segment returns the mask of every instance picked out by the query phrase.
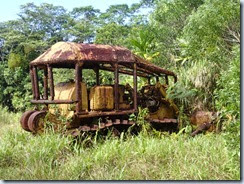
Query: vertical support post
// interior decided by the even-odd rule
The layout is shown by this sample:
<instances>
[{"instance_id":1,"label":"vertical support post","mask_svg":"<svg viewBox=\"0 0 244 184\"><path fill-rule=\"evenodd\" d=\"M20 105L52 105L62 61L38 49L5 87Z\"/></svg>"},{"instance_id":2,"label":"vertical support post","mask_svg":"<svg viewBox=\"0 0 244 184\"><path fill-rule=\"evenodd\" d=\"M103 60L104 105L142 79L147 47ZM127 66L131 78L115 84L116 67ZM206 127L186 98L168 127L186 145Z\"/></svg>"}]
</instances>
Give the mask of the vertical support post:
<instances>
[{"instance_id":1,"label":"vertical support post","mask_svg":"<svg viewBox=\"0 0 244 184\"><path fill-rule=\"evenodd\" d=\"M95 68L96 78L96 85L100 85L99 71L99 69L97 68Z\"/></svg>"},{"instance_id":2,"label":"vertical support post","mask_svg":"<svg viewBox=\"0 0 244 184\"><path fill-rule=\"evenodd\" d=\"M159 82L159 78L160 77L156 76L156 82Z\"/></svg>"},{"instance_id":3,"label":"vertical support post","mask_svg":"<svg viewBox=\"0 0 244 184\"><path fill-rule=\"evenodd\" d=\"M77 100L76 107L76 114L80 113L82 109L82 103L81 99L82 87L81 83L82 79L81 80L82 75L81 77L82 73L81 75L82 71L81 73L81 67L79 63L76 63L75 68L75 78L76 94L76 102Z\"/></svg>"},{"instance_id":4,"label":"vertical support post","mask_svg":"<svg viewBox=\"0 0 244 184\"><path fill-rule=\"evenodd\" d=\"M150 85L150 77L148 77L147 80L147 84Z\"/></svg>"},{"instance_id":5,"label":"vertical support post","mask_svg":"<svg viewBox=\"0 0 244 184\"><path fill-rule=\"evenodd\" d=\"M34 66L33 71L34 78L33 76L34 80L34 84L35 92L35 99L38 100L40 99L39 89L38 78L37 72L37 68L38 67Z\"/></svg>"},{"instance_id":6,"label":"vertical support post","mask_svg":"<svg viewBox=\"0 0 244 184\"><path fill-rule=\"evenodd\" d=\"M165 75L166 84L168 85L169 84L168 75Z\"/></svg>"},{"instance_id":7,"label":"vertical support post","mask_svg":"<svg viewBox=\"0 0 244 184\"><path fill-rule=\"evenodd\" d=\"M174 76L174 83L178 82L177 81L177 76Z\"/></svg>"},{"instance_id":8,"label":"vertical support post","mask_svg":"<svg viewBox=\"0 0 244 184\"><path fill-rule=\"evenodd\" d=\"M44 70L44 76L43 80L44 86L44 99L47 100L48 100L48 76L47 67L45 67Z\"/></svg>"},{"instance_id":9,"label":"vertical support post","mask_svg":"<svg viewBox=\"0 0 244 184\"><path fill-rule=\"evenodd\" d=\"M49 65L47 66L48 70L48 76L50 88L50 92L51 100L54 100L54 94L55 96L54 91L54 87L53 74L52 67Z\"/></svg>"},{"instance_id":10,"label":"vertical support post","mask_svg":"<svg viewBox=\"0 0 244 184\"><path fill-rule=\"evenodd\" d=\"M134 90L133 94L134 92L133 96L134 100L133 98L134 109L135 111L139 110L137 108L137 67L136 63L134 63L133 70L133 86Z\"/></svg>"},{"instance_id":11,"label":"vertical support post","mask_svg":"<svg viewBox=\"0 0 244 184\"><path fill-rule=\"evenodd\" d=\"M81 66L80 68L80 79L82 83L83 81L83 72ZM81 92L82 92L82 91L81 90ZM81 96L82 96L82 95L81 94Z\"/></svg>"},{"instance_id":12,"label":"vertical support post","mask_svg":"<svg viewBox=\"0 0 244 184\"><path fill-rule=\"evenodd\" d=\"M34 74L33 69L33 67L30 67L30 77L32 86L33 100L34 98L36 101L37 97L36 99L35 89L34 76L33 72Z\"/></svg>"},{"instance_id":13,"label":"vertical support post","mask_svg":"<svg viewBox=\"0 0 244 184\"><path fill-rule=\"evenodd\" d=\"M118 95L119 91L118 93L119 80L118 67L118 63L115 63L114 79L114 98L115 96L114 100L115 106L115 110L119 110L119 100Z\"/></svg>"}]
</instances>

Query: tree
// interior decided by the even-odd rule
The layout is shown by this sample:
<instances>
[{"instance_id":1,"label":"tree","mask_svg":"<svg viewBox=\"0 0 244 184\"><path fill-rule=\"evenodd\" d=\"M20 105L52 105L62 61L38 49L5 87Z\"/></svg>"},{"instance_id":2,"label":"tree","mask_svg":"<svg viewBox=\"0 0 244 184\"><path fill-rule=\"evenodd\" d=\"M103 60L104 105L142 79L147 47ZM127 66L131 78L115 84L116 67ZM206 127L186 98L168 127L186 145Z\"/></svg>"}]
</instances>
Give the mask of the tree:
<instances>
[{"instance_id":1,"label":"tree","mask_svg":"<svg viewBox=\"0 0 244 184\"><path fill-rule=\"evenodd\" d=\"M32 3L30 3L21 6L21 11L17 20L4 22L0 24L1 30L0 29L1 57L1 69L0 74L3 86L0 94L3 104L7 105L12 110L23 110L28 107L31 95L30 96L31 89L29 73L29 63L55 42L64 40L64 28L67 23L68 15L66 11L63 7L44 3L39 6L37 6Z\"/></svg>"},{"instance_id":2,"label":"tree","mask_svg":"<svg viewBox=\"0 0 244 184\"><path fill-rule=\"evenodd\" d=\"M94 40L95 34L95 30L99 21L98 18L99 14L100 16L100 10L96 9L95 9L91 6L88 6L84 7L74 8L70 13L71 18L72 17L69 21L66 33L69 35L69 39L73 41L81 43L84 42L93 42Z\"/></svg>"},{"instance_id":3,"label":"tree","mask_svg":"<svg viewBox=\"0 0 244 184\"><path fill-rule=\"evenodd\" d=\"M30 34L35 33L41 34L43 36L43 40L47 40L48 42L52 44L59 41L62 41L64 37L64 27L67 23L69 16L66 10L61 6L55 6L51 4L44 3L39 6L37 6L33 3L27 3L26 5L22 5L21 8L21 12L18 14L23 22L25 22L27 26L27 30L28 30Z\"/></svg>"},{"instance_id":4,"label":"tree","mask_svg":"<svg viewBox=\"0 0 244 184\"><path fill-rule=\"evenodd\" d=\"M95 43L105 44L116 45L126 46L130 45L127 43L129 42L127 38L130 30L130 27L128 26L120 25L116 23L109 23L97 29Z\"/></svg>"},{"instance_id":5,"label":"tree","mask_svg":"<svg viewBox=\"0 0 244 184\"><path fill-rule=\"evenodd\" d=\"M161 54L161 61L165 61L162 63L169 66L170 62L174 56L179 55L179 47L177 39L182 34L182 30L186 24L187 17L203 3L203 0L176 0L172 1L164 0L160 0L155 3L156 4L155 9L152 14L150 24L155 30L155 36L157 40L157 49Z\"/></svg>"},{"instance_id":6,"label":"tree","mask_svg":"<svg viewBox=\"0 0 244 184\"><path fill-rule=\"evenodd\" d=\"M202 59L214 61L218 63L223 62L226 55L230 54L230 53L234 44L240 44L240 3L236 0L219 0L213 1L207 0L204 4L199 7L196 12L193 12L189 17L186 25L183 30L183 34L181 38L185 44L182 49L185 55L191 56L193 60L200 60Z\"/></svg>"},{"instance_id":7,"label":"tree","mask_svg":"<svg viewBox=\"0 0 244 184\"><path fill-rule=\"evenodd\" d=\"M118 5L112 5L107 9L105 13L101 13L100 18L102 22L103 23L107 24L108 23L117 23L121 25L123 25L127 23L125 22L129 20L127 19L130 15L130 10L128 5L126 4L120 4Z\"/></svg>"}]
</instances>

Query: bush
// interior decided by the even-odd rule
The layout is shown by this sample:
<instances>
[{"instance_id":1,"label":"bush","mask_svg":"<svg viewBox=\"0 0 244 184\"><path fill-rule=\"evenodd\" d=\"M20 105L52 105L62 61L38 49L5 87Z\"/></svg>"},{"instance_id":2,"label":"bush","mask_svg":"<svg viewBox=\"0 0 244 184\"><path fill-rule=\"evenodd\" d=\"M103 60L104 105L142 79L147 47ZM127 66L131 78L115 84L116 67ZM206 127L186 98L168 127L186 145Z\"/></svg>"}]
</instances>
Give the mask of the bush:
<instances>
[{"instance_id":1,"label":"bush","mask_svg":"<svg viewBox=\"0 0 244 184\"><path fill-rule=\"evenodd\" d=\"M222 71L221 76L218 82L217 81L218 88L215 92L217 110L221 112L221 115L224 120L223 127L225 133L225 137L228 148L231 153L230 155L233 159L235 164L239 165L240 159L240 51L239 46L234 47L233 52L234 59L227 67L227 69Z\"/></svg>"},{"instance_id":2,"label":"bush","mask_svg":"<svg viewBox=\"0 0 244 184\"><path fill-rule=\"evenodd\" d=\"M233 53L234 58L226 68L226 71L225 69L221 72L221 76L217 83L218 88L215 92L216 104L217 109L222 112L225 116L231 116L231 119L239 119L240 115L240 54L239 45L235 47L234 46Z\"/></svg>"}]
</instances>

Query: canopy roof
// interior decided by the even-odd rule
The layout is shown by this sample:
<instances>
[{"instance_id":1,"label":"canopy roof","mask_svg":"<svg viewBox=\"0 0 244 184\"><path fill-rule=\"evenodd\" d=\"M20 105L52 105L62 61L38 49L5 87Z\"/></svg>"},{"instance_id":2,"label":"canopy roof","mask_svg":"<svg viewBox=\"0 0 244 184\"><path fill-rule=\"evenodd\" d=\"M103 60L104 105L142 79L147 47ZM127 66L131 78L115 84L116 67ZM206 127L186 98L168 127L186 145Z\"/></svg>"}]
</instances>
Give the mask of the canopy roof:
<instances>
[{"instance_id":1,"label":"canopy roof","mask_svg":"<svg viewBox=\"0 0 244 184\"><path fill-rule=\"evenodd\" d=\"M118 63L126 67L130 68L132 63L137 63L138 69L140 71L148 74L155 75L153 74L159 75L164 74L168 75L177 76L173 72L166 70L151 63L135 55L129 50L125 48L117 46L104 45L96 44L80 44L72 42L58 42L30 63L31 66L45 65L48 64L52 65L55 67L74 67L74 64L78 62L83 62L85 66L93 67L102 63L107 63L111 64ZM104 66L103 69L107 69Z\"/></svg>"}]
</instances>

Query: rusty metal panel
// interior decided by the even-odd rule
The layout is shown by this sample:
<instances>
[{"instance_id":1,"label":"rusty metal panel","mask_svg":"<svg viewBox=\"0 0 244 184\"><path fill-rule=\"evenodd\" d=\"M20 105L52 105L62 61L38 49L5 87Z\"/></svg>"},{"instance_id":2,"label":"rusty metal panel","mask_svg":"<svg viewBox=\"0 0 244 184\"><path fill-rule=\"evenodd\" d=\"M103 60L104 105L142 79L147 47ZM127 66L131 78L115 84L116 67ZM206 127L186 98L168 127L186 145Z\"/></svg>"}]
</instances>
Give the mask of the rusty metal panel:
<instances>
[{"instance_id":1,"label":"rusty metal panel","mask_svg":"<svg viewBox=\"0 0 244 184\"><path fill-rule=\"evenodd\" d=\"M164 74L175 76L177 76L172 72L157 66L146 60L138 56L134 55L131 51L126 48L115 46L95 44L81 44L70 42L58 42L45 52L37 58L31 62L31 66L35 65L46 64L64 64L62 65L74 64L81 61L90 62L96 64L96 65L103 62L114 63L118 62L121 63L138 63L138 71L155 74L159 75ZM175 81L177 80L175 77Z\"/></svg>"},{"instance_id":2,"label":"rusty metal panel","mask_svg":"<svg viewBox=\"0 0 244 184\"><path fill-rule=\"evenodd\" d=\"M69 42L58 42L32 62L30 65L32 69L31 74L34 97L35 101L39 99L38 79L36 72L36 66L42 65L45 71L45 67L46 65L48 69L48 72L44 71L44 99L48 101L48 85L50 88L50 94L51 100L54 100L54 96L55 96L53 80L52 67L76 67L76 84L79 84L82 79L82 73L77 68L84 68L90 67L96 70L96 81L99 86L99 69L102 69L115 72L114 99L115 97L115 110L119 110L118 99L118 77L119 73L123 73L133 75L134 90L133 93L133 107L134 111L137 111L138 102L137 101L137 76L149 78L155 75L158 82L158 76L162 76L163 73L166 77L166 84L168 84L168 76L174 76L174 82L177 82L177 77L173 72L169 71L155 65L148 61L133 54L132 52L125 48L117 46L104 45L88 44L81 44ZM77 96L76 100L78 103L76 106L76 112L78 115L81 111L80 106L81 101L80 94L81 88L77 86L76 92ZM106 63L112 66L110 67L105 67L100 63ZM121 67L117 69L118 64Z\"/></svg>"},{"instance_id":3,"label":"rusty metal panel","mask_svg":"<svg viewBox=\"0 0 244 184\"><path fill-rule=\"evenodd\" d=\"M59 42L55 44L49 49L33 61L32 60L31 64L36 64L53 63L65 61L67 62L72 61L107 61L114 62L118 61L127 62L131 62L135 61L135 59L133 55L128 49L116 46L93 44L80 44L69 42Z\"/></svg>"}]
</instances>

